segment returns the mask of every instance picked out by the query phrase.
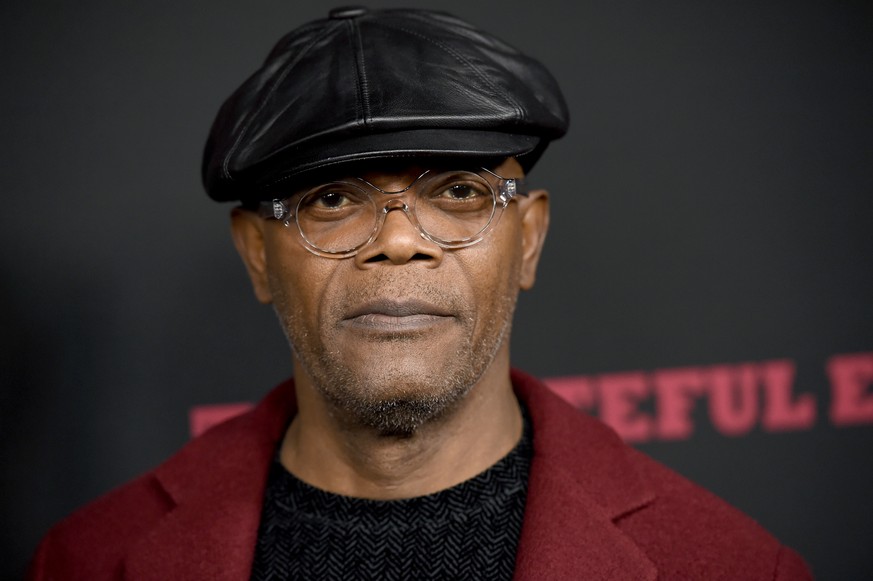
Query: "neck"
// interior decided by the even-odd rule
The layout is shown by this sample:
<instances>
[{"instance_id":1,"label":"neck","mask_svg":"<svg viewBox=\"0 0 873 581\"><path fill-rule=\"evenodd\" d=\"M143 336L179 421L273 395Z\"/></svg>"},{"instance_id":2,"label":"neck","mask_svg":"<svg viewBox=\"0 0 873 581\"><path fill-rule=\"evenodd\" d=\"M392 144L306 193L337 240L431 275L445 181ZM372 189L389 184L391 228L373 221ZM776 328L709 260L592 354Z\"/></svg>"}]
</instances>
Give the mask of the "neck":
<instances>
[{"instance_id":1,"label":"neck","mask_svg":"<svg viewBox=\"0 0 873 581\"><path fill-rule=\"evenodd\" d=\"M299 366L294 366L299 411L285 435L280 451L281 463L298 478L320 489L348 496L375 499L398 499L426 495L451 487L473 477L492 466L510 451L521 437L522 421L518 403L513 393L509 377L508 349L503 347L482 377L463 399L444 416L422 425L411 434L400 437L381 435L374 430L345 422L314 388Z\"/></svg>"}]
</instances>

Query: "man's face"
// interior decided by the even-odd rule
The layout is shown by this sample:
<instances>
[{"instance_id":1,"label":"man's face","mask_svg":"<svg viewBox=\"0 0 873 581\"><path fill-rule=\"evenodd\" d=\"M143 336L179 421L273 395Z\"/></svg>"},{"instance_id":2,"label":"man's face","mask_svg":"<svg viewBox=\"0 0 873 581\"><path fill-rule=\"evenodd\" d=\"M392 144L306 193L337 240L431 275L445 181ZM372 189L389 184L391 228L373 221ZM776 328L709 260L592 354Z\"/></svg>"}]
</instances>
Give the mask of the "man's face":
<instances>
[{"instance_id":1,"label":"man's face","mask_svg":"<svg viewBox=\"0 0 873 581\"><path fill-rule=\"evenodd\" d=\"M298 390L310 386L340 414L354 422L390 434L409 434L424 422L438 417L466 395L501 352L507 362L509 331L519 289L530 287L547 223L546 193L534 191L531 196L510 204L487 238L470 247L449 251L422 237L402 211L389 211L379 236L352 258L339 259L320 257L303 248L297 229L238 210L234 216L234 237L250 272L259 300L273 303L293 350ZM361 176L384 190L400 190L410 184L424 168L411 167L401 170L374 172ZM506 160L495 172L505 177L523 177L516 161Z\"/></svg>"}]
</instances>

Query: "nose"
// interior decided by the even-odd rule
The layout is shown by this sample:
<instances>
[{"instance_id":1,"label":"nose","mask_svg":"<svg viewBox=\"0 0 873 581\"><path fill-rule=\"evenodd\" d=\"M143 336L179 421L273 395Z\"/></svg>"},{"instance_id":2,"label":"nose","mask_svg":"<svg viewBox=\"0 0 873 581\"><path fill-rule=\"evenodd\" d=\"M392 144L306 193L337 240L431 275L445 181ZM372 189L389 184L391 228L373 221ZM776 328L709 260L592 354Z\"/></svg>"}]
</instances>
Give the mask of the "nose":
<instances>
[{"instance_id":1,"label":"nose","mask_svg":"<svg viewBox=\"0 0 873 581\"><path fill-rule=\"evenodd\" d=\"M389 201L384 207L385 213L380 230L373 241L361 249L355 257L355 261L360 268L365 268L380 264L402 265L413 261L425 263L428 267L438 267L445 251L435 243L422 236L414 222L410 210L403 199L396 198Z\"/></svg>"}]
</instances>

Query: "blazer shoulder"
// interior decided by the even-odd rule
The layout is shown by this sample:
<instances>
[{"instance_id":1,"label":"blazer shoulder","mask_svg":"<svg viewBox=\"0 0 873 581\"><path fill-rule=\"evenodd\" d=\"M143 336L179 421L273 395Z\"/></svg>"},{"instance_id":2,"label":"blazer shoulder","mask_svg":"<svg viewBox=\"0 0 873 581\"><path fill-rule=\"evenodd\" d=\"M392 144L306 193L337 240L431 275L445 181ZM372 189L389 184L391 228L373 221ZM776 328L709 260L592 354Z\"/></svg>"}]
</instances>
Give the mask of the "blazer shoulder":
<instances>
[{"instance_id":1,"label":"blazer shoulder","mask_svg":"<svg viewBox=\"0 0 873 581\"><path fill-rule=\"evenodd\" d=\"M621 518L618 525L641 545L646 546L646 551L657 563L659 570L666 578L776 580L788 581L813 579L803 560L792 550L785 546L753 519L712 493L635 449L630 448L628 454L643 479L655 495L654 500L645 508Z\"/></svg>"},{"instance_id":2,"label":"blazer shoulder","mask_svg":"<svg viewBox=\"0 0 873 581\"><path fill-rule=\"evenodd\" d=\"M27 579L32 580L54 579L85 580L115 579L119 576L121 559L129 547L139 539L155 522L172 509L173 504L151 471L121 486L79 509L55 525L42 540L31 562Z\"/></svg>"}]
</instances>

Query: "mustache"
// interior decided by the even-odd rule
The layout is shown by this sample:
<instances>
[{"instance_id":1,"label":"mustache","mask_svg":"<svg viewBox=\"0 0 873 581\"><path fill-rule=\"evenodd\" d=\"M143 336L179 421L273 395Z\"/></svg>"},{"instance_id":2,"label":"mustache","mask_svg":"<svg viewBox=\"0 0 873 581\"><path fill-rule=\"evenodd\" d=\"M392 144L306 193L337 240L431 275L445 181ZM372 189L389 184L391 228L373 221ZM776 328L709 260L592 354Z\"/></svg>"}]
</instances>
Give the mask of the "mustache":
<instances>
[{"instance_id":1,"label":"mustache","mask_svg":"<svg viewBox=\"0 0 873 581\"><path fill-rule=\"evenodd\" d=\"M340 316L344 319L369 314L381 314L393 316L408 316L422 314L445 316L469 317L472 306L456 286L445 280L436 281L426 280L422 276L389 274L376 277L369 277L364 285L347 287L339 304Z\"/></svg>"}]
</instances>

